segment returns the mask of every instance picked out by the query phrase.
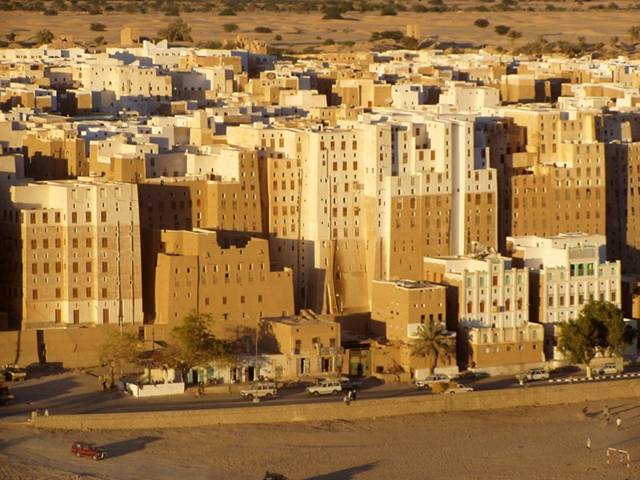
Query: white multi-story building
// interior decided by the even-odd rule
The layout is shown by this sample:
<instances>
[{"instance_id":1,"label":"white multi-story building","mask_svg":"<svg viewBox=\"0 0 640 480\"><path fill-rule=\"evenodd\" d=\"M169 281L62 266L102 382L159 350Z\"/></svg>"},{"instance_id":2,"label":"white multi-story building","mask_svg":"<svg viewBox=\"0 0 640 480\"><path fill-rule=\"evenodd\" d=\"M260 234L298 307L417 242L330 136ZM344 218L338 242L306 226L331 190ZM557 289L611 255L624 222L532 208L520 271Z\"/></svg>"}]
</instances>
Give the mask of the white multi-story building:
<instances>
[{"instance_id":1,"label":"white multi-story building","mask_svg":"<svg viewBox=\"0 0 640 480\"><path fill-rule=\"evenodd\" d=\"M507 244L514 256L521 258L525 266L533 272L532 293L537 320L544 325L547 336L546 345L547 352L553 352L554 358L561 358L555 350L556 325L577 318L584 306L591 301L597 300L610 302L621 308L621 261L606 262L606 240L604 236L575 233L548 237L531 236L507 237Z\"/></svg>"}]
</instances>

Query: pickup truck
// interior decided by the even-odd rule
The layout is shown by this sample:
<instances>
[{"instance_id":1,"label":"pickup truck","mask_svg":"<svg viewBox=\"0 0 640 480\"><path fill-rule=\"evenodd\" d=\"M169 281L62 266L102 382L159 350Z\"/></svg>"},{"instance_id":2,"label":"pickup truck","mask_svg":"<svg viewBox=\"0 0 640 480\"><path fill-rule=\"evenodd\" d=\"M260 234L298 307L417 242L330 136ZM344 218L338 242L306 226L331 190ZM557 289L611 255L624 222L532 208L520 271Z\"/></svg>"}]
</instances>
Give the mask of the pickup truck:
<instances>
[{"instance_id":1,"label":"pickup truck","mask_svg":"<svg viewBox=\"0 0 640 480\"><path fill-rule=\"evenodd\" d=\"M450 385L444 392L445 394L449 394L466 393L472 392L475 390L471 387L466 386L459 384L450 384Z\"/></svg>"},{"instance_id":2,"label":"pickup truck","mask_svg":"<svg viewBox=\"0 0 640 480\"><path fill-rule=\"evenodd\" d=\"M419 389L425 390L431 387L433 384L443 382L449 382L450 380L449 376L442 374L434 374L422 379L415 381L415 386Z\"/></svg>"},{"instance_id":3,"label":"pickup truck","mask_svg":"<svg viewBox=\"0 0 640 480\"><path fill-rule=\"evenodd\" d=\"M14 382L26 380L27 375L25 369L14 365L6 365L4 371L4 377L6 381L12 381Z\"/></svg>"},{"instance_id":4,"label":"pickup truck","mask_svg":"<svg viewBox=\"0 0 640 480\"><path fill-rule=\"evenodd\" d=\"M602 375L615 375L619 373L619 371L615 363L607 363L595 371L599 374Z\"/></svg>"},{"instance_id":5,"label":"pickup truck","mask_svg":"<svg viewBox=\"0 0 640 480\"><path fill-rule=\"evenodd\" d=\"M248 400L259 399L270 399L276 397L278 393L277 390L276 384L272 382L258 382L252 384L246 388L240 391L241 397Z\"/></svg>"},{"instance_id":6,"label":"pickup truck","mask_svg":"<svg viewBox=\"0 0 640 480\"><path fill-rule=\"evenodd\" d=\"M310 386L306 388L307 393L312 396L329 395L336 395L343 390L342 384L339 379L323 379L318 384Z\"/></svg>"}]
</instances>

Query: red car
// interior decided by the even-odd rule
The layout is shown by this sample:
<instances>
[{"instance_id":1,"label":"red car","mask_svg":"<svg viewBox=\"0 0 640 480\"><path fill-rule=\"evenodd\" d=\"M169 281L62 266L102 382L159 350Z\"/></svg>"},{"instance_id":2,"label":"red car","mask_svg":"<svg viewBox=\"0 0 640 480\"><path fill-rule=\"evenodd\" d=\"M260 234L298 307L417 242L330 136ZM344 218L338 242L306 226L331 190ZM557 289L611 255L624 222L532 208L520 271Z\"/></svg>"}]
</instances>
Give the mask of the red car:
<instances>
[{"instance_id":1,"label":"red car","mask_svg":"<svg viewBox=\"0 0 640 480\"><path fill-rule=\"evenodd\" d=\"M95 460L99 460L104 459L106 455L104 451L98 447L93 444L86 443L74 442L71 447L71 453L76 455L78 457L89 457Z\"/></svg>"}]
</instances>

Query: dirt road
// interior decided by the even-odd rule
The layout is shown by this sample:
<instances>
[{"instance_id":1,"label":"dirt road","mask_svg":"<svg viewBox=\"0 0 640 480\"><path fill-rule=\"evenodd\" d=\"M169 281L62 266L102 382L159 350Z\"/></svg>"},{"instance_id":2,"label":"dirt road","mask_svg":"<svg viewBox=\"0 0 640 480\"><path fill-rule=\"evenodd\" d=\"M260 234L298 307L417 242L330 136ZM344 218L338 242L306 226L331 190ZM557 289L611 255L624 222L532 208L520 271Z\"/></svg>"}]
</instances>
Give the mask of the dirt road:
<instances>
[{"instance_id":1,"label":"dirt road","mask_svg":"<svg viewBox=\"0 0 640 480\"><path fill-rule=\"evenodd\" d=\"M261 479L267 469L283 473L291 479L325 480L360 479L513 479L612 480L636 478L640 475L640 402L616 402L609 405L613 419L608 425L600 415L604 404L591 404L586 418L581 411L582 405L504 410L500 411L397 417L380 420L268 426L244 426L136 432L44 432L13 424L0 425L0 480L42 479L63 480L71 479L138 480L144 471L144 478L165 479ZM72 457L69 452L70 443L76 439L94 442L105 447L110 458L100 462ZM606 448L611 446L630 451L632 463L629 470L618 464L606 466ZM615 420L619 415L623 422L622 430L616 429ZM586 448L587 438L591 438L592 450Z\"/></svg>"}]
</instances>

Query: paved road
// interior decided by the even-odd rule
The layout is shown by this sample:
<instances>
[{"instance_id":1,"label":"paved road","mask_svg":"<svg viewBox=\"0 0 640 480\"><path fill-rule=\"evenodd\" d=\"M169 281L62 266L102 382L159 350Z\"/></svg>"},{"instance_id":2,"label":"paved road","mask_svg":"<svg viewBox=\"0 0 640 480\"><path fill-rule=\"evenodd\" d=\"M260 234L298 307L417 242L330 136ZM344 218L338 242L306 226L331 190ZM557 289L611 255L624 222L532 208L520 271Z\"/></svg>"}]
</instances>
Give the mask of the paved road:
<instances>
[{"instance_id":1,"label":"paved road","mask_svg":"<svg viewBox=\"0 0 640 480\"><path fill-rule=\"evenodd\" d=\"M16 398L15 403L7 407L0 407L0 418L16 421L23 421L35 409L49 409L51 413L64 414L133 412L169 410L252 407L257 404L240 399L238 394L208 394L202 397L197 397L190 392L184 395L143 399L138 399L118 393L96 391L97 383L94 378L85 373L70 372L30 380L14 385L12 391ZM377 399L406 396L428 396L432 393L418 390L410 384L380 384L373 380L367 380L358 394L358 399ZM258 403L262 406L287 405L305 403L342 402L342 395L317 397L309 397L302 386L280 389L279 398ZM501 376L460 382L480 390L489 390L509 388L542 388L556 384L545 381L532 382L523 387L519 385L514 376ZM552 372L551 379L559 379L568 377L581 378L578 374L567 375L567 371ZM636 366L627 371L638 371L640 367ZM614 379L622 382L627 379Z\"/></svg>"}]
</instances>

